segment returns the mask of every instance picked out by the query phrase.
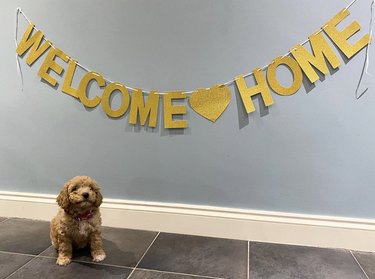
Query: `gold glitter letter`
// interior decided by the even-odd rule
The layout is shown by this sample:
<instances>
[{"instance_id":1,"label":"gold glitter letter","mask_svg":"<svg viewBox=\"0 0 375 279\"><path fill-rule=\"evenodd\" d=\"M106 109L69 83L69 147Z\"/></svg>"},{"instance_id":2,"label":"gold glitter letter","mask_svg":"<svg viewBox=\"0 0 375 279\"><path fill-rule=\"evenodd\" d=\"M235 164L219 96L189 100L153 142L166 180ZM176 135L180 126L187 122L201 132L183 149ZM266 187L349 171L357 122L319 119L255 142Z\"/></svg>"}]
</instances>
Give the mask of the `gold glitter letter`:
<instances>
[{"instance_id":1,"label":"gold glitter letter","mask_svg":"<svg viewBox=\"0 0 375 279\"><path fill-rule=\"evenodd\" d=\"M273 62L269 66L267 70L267 79L271 88L279 95L288 96L293 94L297 92L302 84L302 78L303 78L301 69L296 61L290 57L287 56L283 57L279 57L275 58ZM276 73L277 67L282 64L286 65L291 71L293 75L293 84L289 87L285 87L281 85L278 81L276 77Z\"/></svg>"},{"instance_id":2,"label":"gold glitter letter","mask_svg":"<svg viewBox=\"0 0 375 279\"><path fill-rule=\"evenodd\" d=\"M86 107L93 108L97 106L101 101L100 97L96 96L92 99L88 99L87 96L87 88L89 83L93 80L94 80L98 83L99 87L103 87L106 84L104 79L99 73L93 72L88 72L81 80L78 89L78 95L80 100Z\"/></svg>"},{"instance_id":3,"label":"gold glitter letter","mask_svg":"<svg viewBox=\"0 0 375 279\"><path fill-rule=\"evenodd\" d=\"M78 94L77 89L73 88L71 85L72 80L74 75L77 63L75 60L70 60L68 64L68 69L66 73L66 74L62 88L62 92L63 92L72 96L76 98L78 98Z\"/></svg>"},{"instance_id":4,"label":"gold glitter letter","mask_svg":"<svg viewBox=\"0 0 375 279\"><path fill-rule=\"evenodd\" d=\"M334 70L335 69L340 66L341 63L324 37L322 33L315 33L309 37L309 39L313 54L306 50L302 45L298 44L292 49L291 53L298 63L312 84L320 78L312 66L313 66L318 70L325 75L328 73L328 68L324 56L328 61Z\"/></svg>"},{"instance_id":5,"label":"gold glitter letter","mask_svg":"<svg viewBox=\"0 0 375 279\"><path fill-rule=\"evenodd\" d=\"M159 100L159 96L156 92L152 92L149 94L145 106L142 91L141 89L137 89L132 92L132 98L129 119L129 124L137 124L137 116L139 115L141 125L144 126L147 119L149 117L148 127L156 127L157 122L158 110Z\"/></svg>"},{"instance_id":6,"label":"gold glitter letter","mask_svg":"<svg viewBox=\"0 0 375 279\"><path fill-rule=\"evenodd\" d=\"M242 75L240 75L235 78L236 84L240 94L247 113L255 112L255 108L251 98L253 96L260 93L264 102L265 106L269 106L273 104L273 100L271 95L265 78L260 68L258 68L253 70L253 74L257 85L251 87L247 87L246 83Z\"/></svg>"},{"instance_id":7,"label":"gold glitter letter","mask_svg":"<svg viewBox=\"0 0 375 279\"><path fill-rule=\"evenodd\" d=\"M335 44L345 55L349 60L353 56L370 42L371 39L368 33L365 35L355 43L352 45L347 41L349 38L360 30L360 26L358 22L354 21L342 31L338 31L335 26L337 25L350 14L348 9L342 9L339 13L329 20L323 30L331 39Z\"/></svg>"},{"instance_id":8,"label":"gold glitter letter","mask_svg":"<svg viewBox=\"0 0 375 279\"><path fill-rule=\"evenodd\" d=\"M54 78L50 76L48 72L50 69L60 75L63 71L63 67L56 63L54 60L56 56L62 59L63 61L68 62L69 59L67 55L61 50L57 48L51 48L48 53L40 68L38 72L38 76L39 76L53 86L54 86L58 83L57 82Z\"/></svg>"},{"instance_id":9,"label":"gold glitter letter","mask_svg":"<svg viewBox=\"0 0 375 279\"><path fill-rule=\"evenodd\" d=\"M168 129L169 128L187 128L188 124L189 123L185 120L177 120L173 121L173 115L180 114L186 114L186 106L173 106L172 103L173 99L185 99L186 97L185 93L181 92L169 92L169 93L163 96L164 104L164 127Z\"/></svg>"},{"instance_id":10,"label":"gold glitter letter","mask_svg":"<svg viewBox=\"0 0 375 279\"><path fill-rule=\"evenodd\" d=\"M50 42L48 41L44 42L41 46L41 42L44 36L40 30L39 30L30 38L29 38L34 28L34 24L30 23L21 40L16 50L17 54L21 57L31 46L31 49L29 55L26 60L27 63L30 67L50 46Z\"/></svg>"},{"instance_id":11,"label":"gold glitter letter","mask_svg":"<svg viewBox=\"0 0 375 279\"><path fill-rule=\"evenodd\" d=\"M102 96L102 101L101 103L104 111L108 116L113 117L115 118L120 117L125 113L129 106L130 100L130 96L127 89L123 84L116 82L109 84L105 89ZM112 93L117 90L120 91L122 95L122 101L121 105L117 110L113 110L110 105L110 98Z\"/></svg>"}]
</instances>

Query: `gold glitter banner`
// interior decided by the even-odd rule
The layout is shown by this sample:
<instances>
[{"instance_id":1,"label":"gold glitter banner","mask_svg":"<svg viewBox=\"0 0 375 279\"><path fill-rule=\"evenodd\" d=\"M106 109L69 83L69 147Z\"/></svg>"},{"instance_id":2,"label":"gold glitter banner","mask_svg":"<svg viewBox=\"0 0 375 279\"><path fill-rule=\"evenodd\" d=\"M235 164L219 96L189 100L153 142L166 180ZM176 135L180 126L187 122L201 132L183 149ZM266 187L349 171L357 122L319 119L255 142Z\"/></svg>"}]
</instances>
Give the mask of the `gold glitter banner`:
<instances>
[{"instance_id":1,"label":"gold glitter banner","mask_svg":"<svg viewBox=\"0 0 375 279\"><path fill-rule=\"evenodd\" d=\"M182 118L188 112L185 104L175 105L173 100L180 100L184 102L187 98L191 109L201 116L213 122L217 121L231 102L231 94L228 85L232 84L236 85L246 112L251 113L256 111L251 97L259 94L267 107L274 103L270 89L278 95L289 96L299 91L304 74L312 84L319 79L317 71L324 75L328 73L327 61L334 70L342 64L322 32L324 32L337 47L349 59L370 43L371 39L367 33L354 43L349 43L348 39L360 30L360 24L355 20L340 31L335 27L350 14L348 9L354 1L349 6L342 10L317 31L310 35L304 43L295 45L287 54L277 57L269 64L261 68L256 68L249 74L236 76L233 80L222 84L216 84L209 88L201 88L191 91L166 92L150 91L130 87L118 82L113 82L96 72L89 70L80 64L45 38L43 34L24 14L21 10L17 10L17 24L19 12L28 20L29 24L19 43L16 42L16 53L21 57L28 52L26 63L30 66L46 52L46 55L38 71L38 75L49 84L54 87L60 87L59 82L49 74L52 70L63 78L61 91L78 99L85 107L94 108L101 104L102 108L106 115L112 118L122 117L129 110L129 124L153 127L157 126L160 95L163 97L163 124L165 129L182 129L188 127L188 121ZM293 78L291 86L282 85L279 81L277 76L278 68L281 64L289 69ZM77 66L87 71L79 83L78 88L72 88L72 82ZM121 104L118 109L113 109L111 102L111 95L115 92L121 93ZM102 90L100 95L89 98L88 90L93 82ZM245 78L254 75L255 85L248 87ZM56 56L66 63L62 66L56 62ZM307 50L303 45L309 42L312 50ZM147 100L143 100L146 94ZM266 74L262 73L266 69Z\"/></svg>"}]
</instances>

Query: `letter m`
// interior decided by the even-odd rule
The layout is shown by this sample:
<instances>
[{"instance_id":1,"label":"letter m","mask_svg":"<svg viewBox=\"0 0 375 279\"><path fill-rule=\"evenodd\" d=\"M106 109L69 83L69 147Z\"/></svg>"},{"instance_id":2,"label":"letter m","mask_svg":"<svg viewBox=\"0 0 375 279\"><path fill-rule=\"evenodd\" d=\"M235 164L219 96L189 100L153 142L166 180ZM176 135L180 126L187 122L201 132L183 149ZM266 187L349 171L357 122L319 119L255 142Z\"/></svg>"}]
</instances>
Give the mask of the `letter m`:
<instances>
[{"instance_id":1,"label":"letter m","mask_svg":"<svg viewBox=\"0 0 375 279\"><path fill-rule=\"evenodd\" d=\"M292 49L291 53L297 61L309 80L313 83L319 79L318 75L312 66L313 66L323 74L325 75L329 72L325 59L326 58L334 70L335 69L342 64L335 54L330 46L321 33L315 33L308 38L310 42L313 54L307 51L302 45L298 44Z\"/></svg>"},{"instance_id":2,"label":"letter m","mask_svg":"<svg viewBox=\"0 0 375 279\"><path fill-rule=\"evenodd\" d=\"M142 90L137 89L132 92L132 99L129 118L129 123L135 125L137 122L137 116L139 115L141 125L144 126L147 119L149 116L149 122L148 127L156 127L158 110L159 96L157 93L152 91L148 96L146 104L144 104Z\"/></svg>"}]
</instances>

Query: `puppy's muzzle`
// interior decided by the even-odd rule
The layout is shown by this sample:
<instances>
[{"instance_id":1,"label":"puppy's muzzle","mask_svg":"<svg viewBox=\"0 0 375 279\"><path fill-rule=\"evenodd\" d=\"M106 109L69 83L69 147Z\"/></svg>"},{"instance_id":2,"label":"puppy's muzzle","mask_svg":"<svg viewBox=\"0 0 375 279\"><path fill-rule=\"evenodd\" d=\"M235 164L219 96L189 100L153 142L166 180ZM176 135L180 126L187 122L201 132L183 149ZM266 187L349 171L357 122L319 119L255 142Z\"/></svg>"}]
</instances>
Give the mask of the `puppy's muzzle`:
<instances>
[{"instance_id":1,"label":"puppy's muzzle","mask_svg":"<svg viewBox=\"0 0 375 279\"><path fill-rule=\"evenodd\" d=\"M85 192L82 194L83 198L88 199L89 195L89 193Z\"/></svg>"}]
</instances>

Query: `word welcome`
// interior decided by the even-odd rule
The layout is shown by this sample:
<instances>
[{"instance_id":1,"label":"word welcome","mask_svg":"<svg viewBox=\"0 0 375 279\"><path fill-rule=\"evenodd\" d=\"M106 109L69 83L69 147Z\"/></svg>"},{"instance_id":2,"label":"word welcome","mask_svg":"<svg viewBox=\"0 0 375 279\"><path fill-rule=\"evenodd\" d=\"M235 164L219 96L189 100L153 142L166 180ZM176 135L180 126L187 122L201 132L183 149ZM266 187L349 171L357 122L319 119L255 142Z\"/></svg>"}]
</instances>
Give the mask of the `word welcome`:
<instances>
[{"instance_id":1,"label":"word welcome","mask_svg":"<svg viewBox=\"0 0 375 279\"><path fill-rule=\"evenodd\" d=\"M35 26L31 22L22 37L16 51L20 57L28 51L26 63L30 66L48 50L47 54L38 72L38 76L53 86L58 86L58 82L49 74L50 70L64 77L61 91L78 99L85 107L93 108L101 104L103 111L110 117L117 118L123 116L130 107L129 118L129 124L136 125L139 119L140 125L145 126L147 121L149 127L156 127L158 114L160 93L153 91L148 94L145 102L142 89L134 89L130 95L126 86L118 82L107 83L101 74L91 71L87 72L80 81L78 88L73 88L71 84L77 67L77 62L49 41L44 39L43 33L39 30L34 33ZM300 89L304 73L312 84L319 79L317 71L325 75L329 72L327 62L334 69L340 66L341 62L323 35L322 30L339 49L349 59L370 43L371 37L367 33L352 45L347 40L361 29L358 21L353 21L340 32L337 28L338 24L349 15L348 9L343 9L325 24L322 29L309 36L311 52L299 43L290 50L291 57L287 55L276 57L268 67L265 76L261 68L255 68L252 72L256 83L253 87L248 87L242 74L235 77L235 82L247 113L256 111L251 98L255 95L260 94L266 107L273 104L270 88L276 93L283 96L289 96L294 94ZM190 105L194 111L213 122L217 120L227 107L230 101L230 91L226 85L215 85L208 89L197 89L190 97ZM183 116L187 111L186 106L173 104L174 100L188 98L184 91L163 92L163 104L164 128L188 128L187 120L177 120L173 117L177 115ZM290 69L293 77L292 84L288 87L281 85L277 78L277 69L282 64ZM88 87L93 81L103 90L101 96L88 97ZM111 105L111 95L116 92L120 92L122 97L120 107L114 110ZM66 68L56 62L56 56L68 64Z\"/></svg>"}]
</instances>

